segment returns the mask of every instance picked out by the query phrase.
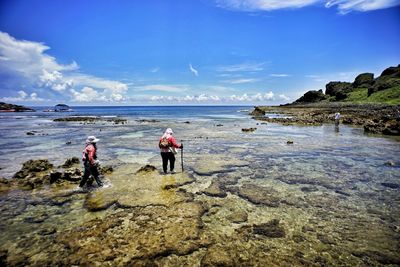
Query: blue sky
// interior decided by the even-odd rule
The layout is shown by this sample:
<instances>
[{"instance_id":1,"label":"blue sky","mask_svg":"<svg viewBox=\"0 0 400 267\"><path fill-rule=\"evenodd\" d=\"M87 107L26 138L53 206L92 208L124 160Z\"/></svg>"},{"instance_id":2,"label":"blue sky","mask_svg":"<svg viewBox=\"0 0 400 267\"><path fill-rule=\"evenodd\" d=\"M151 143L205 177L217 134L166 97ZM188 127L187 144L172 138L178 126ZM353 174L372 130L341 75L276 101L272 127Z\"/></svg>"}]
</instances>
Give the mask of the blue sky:
<instances>
[{"instance_id":1,"label":"blue sky","mask_svg":"<svg viewBox=\"0 0 400 267\"><path fill-rule=\"evenodd\" d=\"M327 82L336 80L353 81L356 75L363 72L374 72L376 77L387 67L400 64L400 0L290 0L286 1L270 0L214 0L170 1L166 0L130 1L110 1L60 0L44 1L2 0L0 4L0 101L30 105L50 105L60 102L76 105L177 105L279 104L293 101L310 89L324 89Z\"/></svg>"}]
</instances>

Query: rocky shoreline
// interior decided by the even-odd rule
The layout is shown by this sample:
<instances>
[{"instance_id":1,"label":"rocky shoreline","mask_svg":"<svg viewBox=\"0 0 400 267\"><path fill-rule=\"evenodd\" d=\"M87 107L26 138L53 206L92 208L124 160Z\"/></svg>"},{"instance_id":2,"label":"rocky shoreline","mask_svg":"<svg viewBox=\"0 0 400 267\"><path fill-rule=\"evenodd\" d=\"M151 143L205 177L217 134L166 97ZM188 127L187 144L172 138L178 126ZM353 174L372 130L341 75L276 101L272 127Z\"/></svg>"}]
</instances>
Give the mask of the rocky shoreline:
<instances>
[{"instance_id":1,"label":"rocky shoreline","mask_svg":"<svg viewBox=\"0 0 400 267\"><path fill-rule=\"evenodd\" d=\"M360 104L338 103L310 103L306 104L295 104L276 106L257 106L250 114L254 120L275 123L281 123L284 125L318 125L334 123L334 117L336 112L340 112L341 116L340 123L357 126L363 126L365 132L379 134L400 136L400 105L395 106L375 104ZM268 113L283 115L280 117L275 117L271 118L265 115Z\"/></svg>"},{"instance_id":2,"label":"rocky shoreline","mask_svg":"<svg viewBox=\"0 0 400 267\"><path fill-rule=\"evenodd\" d=\"M0 112L35 112L35 110L24 106L11 104L6 103L2 102L0 102Z\"/></svg>"}]
</instances>

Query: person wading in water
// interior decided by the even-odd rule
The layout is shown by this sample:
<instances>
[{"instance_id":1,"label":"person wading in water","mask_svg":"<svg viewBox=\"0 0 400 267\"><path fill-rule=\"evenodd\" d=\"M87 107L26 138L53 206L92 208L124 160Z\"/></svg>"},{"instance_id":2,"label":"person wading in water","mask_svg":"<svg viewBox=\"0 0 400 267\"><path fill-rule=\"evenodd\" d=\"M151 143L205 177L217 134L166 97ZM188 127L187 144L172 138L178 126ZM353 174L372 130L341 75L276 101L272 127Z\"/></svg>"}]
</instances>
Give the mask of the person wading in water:
<instances>
[{"instance_id":1,"label":"person wading in water","mask_svg":"<svg viewBox=\"0 0 400 267\"><path fill-rule=\"evenodd\" d=\"M97 159L97 147L96 143L100 140L93 136L89 136L86 141L86 145L84 151L83 149L83 154L82 159L84 166L84 174L81 181L79 185L79 187L83 187L86 183L90 175L92 175L96 181L99 187L102 187L103 185L99 178L99 173L98 168L99 162Z\"/></svg>"},{"instance_id":2,"label":"person wading in water","mask_svg":"<svg viewBox=\"0 0 400 267\"><path fill-rule=\"evenodd\" d=\"M175 138L171 135L173 135L173 132L171 128L168 128L160 139L159 142L159 148L160 148L163 165L163 170L165 175L167 173L168 163L169 160L170 164L170 171L173 175L175 173L174 168L175 160L175 156L176 152L175 148L183 148L183 144L177 145Z\"/></svg>"}]
</instances>

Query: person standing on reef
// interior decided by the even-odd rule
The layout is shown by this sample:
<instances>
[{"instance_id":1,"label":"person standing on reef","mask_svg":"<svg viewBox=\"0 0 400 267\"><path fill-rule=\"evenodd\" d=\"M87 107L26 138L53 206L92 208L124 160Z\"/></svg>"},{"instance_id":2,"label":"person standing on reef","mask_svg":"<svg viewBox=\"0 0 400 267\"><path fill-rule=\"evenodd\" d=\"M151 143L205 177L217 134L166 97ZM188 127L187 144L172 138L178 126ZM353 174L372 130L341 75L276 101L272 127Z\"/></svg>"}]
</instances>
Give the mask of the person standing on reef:
<instances>
[{"instance_id":1,"label":"person standing on reef","mask_svg":"<svg viewBox=\"0 0 400 267\"><path fill-rule=\"evenodd\" d=\"M338 127L340 122L340 116L341 116L339 112L335 113L335 126Z\"/></svg>"},{"instance_id":2,"label":"person standing on reef","mask_svg":"<svg viewBox=\"0 0 400 267\"><path fill-rule=\"evenodd\" d=\"M168 128L160 139L159 142L159 148L160 148L163 165L163 170L165 175L167 173L168 165L168 160L170 164L170 171L173 175L175 173L174 168L175 160L175 156L176 152L175 148L183 148L183 144L178 145L176 142L175 138L173 136L173 132L171 128Z\"/></svg>"},{"instance_id":3,"label":"person standing on reef","mask_svg":"<svg viewBox=\"0 0 400 267\"><path fill-rule=\"evenodd\" d=\"M84 166L84 174L81 181L79 185L79 187L83 187L86 183L90 175L92 175L96 181L99 187L103 187L103 184L99 178L99 172L98 170L99 162L97 159L97 147L96 143L100 140L93 136L88 136L88 137L86 141L85 149L83 151L82 159Z\"/></svg>"}]
</instances>

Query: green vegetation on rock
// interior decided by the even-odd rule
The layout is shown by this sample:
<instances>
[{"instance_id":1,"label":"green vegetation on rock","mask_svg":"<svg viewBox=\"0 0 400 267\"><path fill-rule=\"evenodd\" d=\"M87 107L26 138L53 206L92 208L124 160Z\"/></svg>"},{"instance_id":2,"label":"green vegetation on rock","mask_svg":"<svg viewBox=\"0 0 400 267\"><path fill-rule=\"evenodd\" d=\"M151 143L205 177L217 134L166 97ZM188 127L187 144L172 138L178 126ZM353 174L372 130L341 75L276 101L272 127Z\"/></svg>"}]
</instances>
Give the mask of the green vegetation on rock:
<instances>
[{"instance_id":1,"label":"green vegetation on rock","mask_svg":"<svg viewBox=\"0 0 400 267\"><path fill-rule=\"evenodd\" d=\"M363 73L358 75L355 79L353 83L336 81L326 84L325 94L322 93L322 89L318 91L314 90L308 91L292 104L323 102L336 102L340 101L342 102L365 103L379 103L392 105L396 105L400 104L400 64L396 67L390 67L384 70L380 76L375 79L373 73Z\"/></svg>"}]
</instances>

